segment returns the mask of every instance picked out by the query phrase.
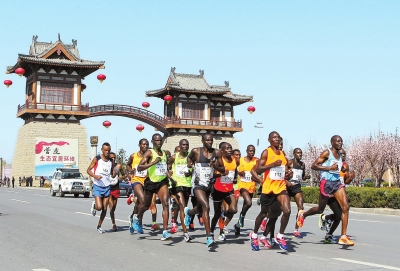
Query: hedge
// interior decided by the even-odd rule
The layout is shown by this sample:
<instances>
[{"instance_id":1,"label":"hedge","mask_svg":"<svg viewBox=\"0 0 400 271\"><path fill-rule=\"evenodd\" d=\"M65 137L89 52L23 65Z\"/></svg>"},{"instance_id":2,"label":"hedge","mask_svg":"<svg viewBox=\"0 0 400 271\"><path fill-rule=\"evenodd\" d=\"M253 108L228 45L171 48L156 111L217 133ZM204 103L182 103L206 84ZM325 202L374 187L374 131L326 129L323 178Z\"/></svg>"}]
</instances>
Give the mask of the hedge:
<instances>
[{"instance_id":1,"label":"hedge","mask_svg":"<svg viewBox=\"0 0 400 271\"><path fill-rule=\"evenodd\" d=\"M349 200L350 207L363 208L387 208L400 209L400 189L396 188L380 188L358 187L347 187L346 189ZM305 203L312 203L317 204L319 196L319 187L302 187L303 194Z\"/></svg>"}]
</instances>

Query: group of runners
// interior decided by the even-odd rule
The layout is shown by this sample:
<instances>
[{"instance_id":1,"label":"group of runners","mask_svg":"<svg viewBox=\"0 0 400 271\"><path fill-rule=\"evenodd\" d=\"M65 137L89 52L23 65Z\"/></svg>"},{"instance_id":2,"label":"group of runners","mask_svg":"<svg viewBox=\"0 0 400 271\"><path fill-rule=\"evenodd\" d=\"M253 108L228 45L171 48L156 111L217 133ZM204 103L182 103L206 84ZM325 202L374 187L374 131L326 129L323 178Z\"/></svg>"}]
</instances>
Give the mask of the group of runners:
<instances>
[{"instance_id":1,"label":"group of runners","mask_svg":"<svg viewBox=\"0 0 400 271\"><path fill-rule=\"evenodd\" d=\"M283 150L283 140L276 131L270 133L268 139L270 146L263 151L260 158L255 157L256 148L252 145L247 146L246 155L242 156L240 150L233 148L229 142L221 142L218 149L213 148L213 136L207 133L202 135L202 147L190 149L188 140L182 139L173 154L162 149L163 137L157 133L153 135L151 140L152 148L149 148L149 142L146 138L139 141L139 151L129 157L125 170L116 161L116 155L111 150L110 144L103 143L100 154L94 158L87 170L93 181L93 195L95 199L90 210L94 216L97 210L101 212L97 228L98 233L105 233L101 226L109 206L114 231L117 231L114 214L119 194L118 182L123 179L129 179L133 188L133 193L128 197L127 204L134 204L133 211L129 218L130 233L144 234L142 223L144 213L149 209L152 214L152 232L160 229L156 221L157 212L156 203L162 204L162 233L161 240L170 240L172 234L179 231L177 223L179 217L185 241L192 241L189 230L194 230L194 218L198 217L200 225L205 227L207 248L216 245L214 234L217 224L219 228L218 240L222 241L226 240L227 229L235 214L239 213L239 219L233 226L235 236L239 237L248 211L252 206L253 195L259 193L260 212L255 220L253 231L249 233L251 248L258 251L261 247L270 248L276 244L283 250L288 250L288 246L283 235L288 224L291 212L290 198L294 198L298 209L292 237L303 238L299 231L308 216L319 214L319 229L326 231L325 242L351 246L355 243L347 236L347 228L349 209L345 185L351 182L354 177L354 173L345 162L342 138L336 135L331 138L331 148L322 152L310 167L320 172L320 192L318 205L304 212L301 181L311 178L306 173L301 148L296 148L293 152L293 159L288 159ZM333 233L339 225L342 220L341 236L338 241L333 237ZM328 204L334 213L328 215L322 214ZM275 235L275 224L281 215L279 232ZM213 202L214 215L210 220L210 197ZM238 210L238 200L241 195L243 199L242 209ZM168 231L171 202L171 227ZM191 199L192 209L187 205Z\"/></svg>"}]
</instances>

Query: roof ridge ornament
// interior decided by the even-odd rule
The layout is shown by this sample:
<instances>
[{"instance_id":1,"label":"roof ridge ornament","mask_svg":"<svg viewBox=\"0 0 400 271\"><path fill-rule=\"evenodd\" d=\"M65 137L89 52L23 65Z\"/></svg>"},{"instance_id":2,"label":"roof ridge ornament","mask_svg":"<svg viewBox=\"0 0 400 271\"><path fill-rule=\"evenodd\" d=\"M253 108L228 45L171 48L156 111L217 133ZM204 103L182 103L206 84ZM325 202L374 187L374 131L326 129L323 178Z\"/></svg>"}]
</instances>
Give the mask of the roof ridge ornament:
<instances>
[{"instance_id":1,"label":"roof ridge ornament","mask_svg":"<svg viewBox=\"0 0 400 271\"><path fill-rule=\"evenodd\" d=\"M61 41L60 36L60 33L58 33L58 41L62 42Z\"/></svg>"},{"instance_id":2,"label":"roof ridge ornament","mask_svg":"<svg viewBox=\"0 0 400 271\"><path fill-rule=\"evenodd\" d=\"M37 42L38 36L37 35L33 35L32 40L33 43L35 44Z\"/></svg>"},{"instance_id":3,"label":"roof ridge ornament","mask_svg":"<svg viewBox=\"0 0 400 271\"><path fill-rule=\"evenodd\" d=\"M171 73L173 73L174 75L176 68L177 67L171 67L171 71L170 69Z\"/></svg>"},{"instance_id":4,"label":"roof ridge ornament","mask_svg":"<svg viewBox=\"0 0 400 271\"><path fill-rule=\"evenodd\" d=\"M73 39L72 38L72 43L75 49L76 47L77 49L77 40Z\"/></svg>"},{"instance_id":5,"label":"roof ridge ornament","mask_svg":"<svg viewBox=\"0 0 400 271\"><path fill-rule=\"evenodd\" d=\"M224 82L226 87L229 87L229 81L226 81Z\"/></svg>"},{"instance_id":6,"label":"roof ridge ornament","mask_svg":"<svg viewBox=\"0 0 400 271\"><path fill-rule=\"evenodd\" d=\"M204 75L204 70L201 70L200 68L199 72L201 77L205 76Z\"/></svg>"}]
</instances>

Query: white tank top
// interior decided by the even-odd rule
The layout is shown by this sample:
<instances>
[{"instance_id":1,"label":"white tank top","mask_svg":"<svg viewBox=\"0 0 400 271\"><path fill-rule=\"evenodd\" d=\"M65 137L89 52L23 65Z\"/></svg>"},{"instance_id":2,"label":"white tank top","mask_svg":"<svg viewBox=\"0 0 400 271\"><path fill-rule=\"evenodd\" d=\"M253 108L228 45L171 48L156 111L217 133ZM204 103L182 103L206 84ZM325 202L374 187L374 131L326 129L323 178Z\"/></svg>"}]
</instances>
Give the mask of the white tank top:
<instances>
[{"instance_id":1,"label":"white tank top","mask_svg":"<svg viewBox=\"0 0 400 271\"><path fill-rule=\"evenodd\" d=\"M94 178L93 181L94 184L101 187L105 187L110 186L110 177L111 173L112 163L109 159L109 161L105 161L100 157L102 156L96 156L97 162L93 170L94 175L99 175L103 177L99 180L98 180Z\"/></svg>"}]
</instances>

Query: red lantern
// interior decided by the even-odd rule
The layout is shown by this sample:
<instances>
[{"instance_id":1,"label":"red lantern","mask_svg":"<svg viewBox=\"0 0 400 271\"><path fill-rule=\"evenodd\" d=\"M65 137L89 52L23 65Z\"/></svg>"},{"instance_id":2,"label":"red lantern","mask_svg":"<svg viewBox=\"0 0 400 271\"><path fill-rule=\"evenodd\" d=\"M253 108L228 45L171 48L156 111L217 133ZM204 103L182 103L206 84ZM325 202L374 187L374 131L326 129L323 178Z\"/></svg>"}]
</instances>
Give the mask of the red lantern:
<instances>
[{"instance_id":1,"label":"red lantern","mask_svg":"<svg viewBox=\"0 0 400 271\"><path fill-rule=\"evenodd\" d=\"M20 77L25 73L25 69L21 68L17 68L15 71L15 73L19 75Z\"/></svg>"},{"instance_id":2,"label":"red lantern","mask_svg":"<svg viewBox=\"0 0 400 271\"><path fill-rule=\"evenodd\" d=\"M136 126L136 130L139 130L137 131L142 132L143 131L145 127L142 125L140 124Z\"/></svg>"},{"instance_id":3,"label":"red lantern","mask_svg":"<svg viewBox=\"0 0 400 271\"><path fill-rule=\"evenodd\" d=\"M111 125L112 123L109 121L107 120L103 122L103 126L108 129Z\"/></svg>"},{"instance_id":4,"label":"red lantern","mask_svg":"<svg viewBox=\"0 0 400 271\"><path fill-rule=\"evenodd\" d=\"M81 91L84 91L86 89L86 85L85 84L81 84Z\"/></svg>"},{"instance_id":5,"label":"red lantern","mask_svg":"<svg viewBox=\"0 0 400 271\"><path fill-rule=\"evenodd\" d=\"M173 97L171 95L167 94L168 95L164 96L164 99L167 103L168 104L172 101Z\"/></svg>"},{"instance_id":6,"label":"red lantern","mask_svg":"<svg viewBox=\"0 0 400 271\"><path fill-rule=\"evenodd\" d=\"M106 78L107 77L103 74L99 74L98 76L97 74L97 78L100 82L101 84Z\"/></svg>"},{"instance_id":7,"label":"red lantern","mask_svg":"<svg viewBox=\"0 0 400 271\"><path fill-rule=\"evenodd\" d=\"M142 108L143 106L146 110L150 105L151 104L147 102L143 102L142 104Z\"/></svg>"},{"instance_id":8,"label":"red lantern","mask_svg":"<svg viewBox=\"0 0 400 271\"><path fill-rule=\"evenodd\" d=\"M253 106L250 106L246 109L248 110L250 114L251 114L257 109Z\"/></svg>"},{"instance_id":9,"label":"red lantern","mask_svg":"<svg viewBox=\"0 0 400 271\"><path fill-rule=\"evenodd\" d=\"M12 85L13 82L11 80L7 79L8 80L4 80L4 86L5 84L7 88L11 85Z\"/></svg>"}]
</instances>

